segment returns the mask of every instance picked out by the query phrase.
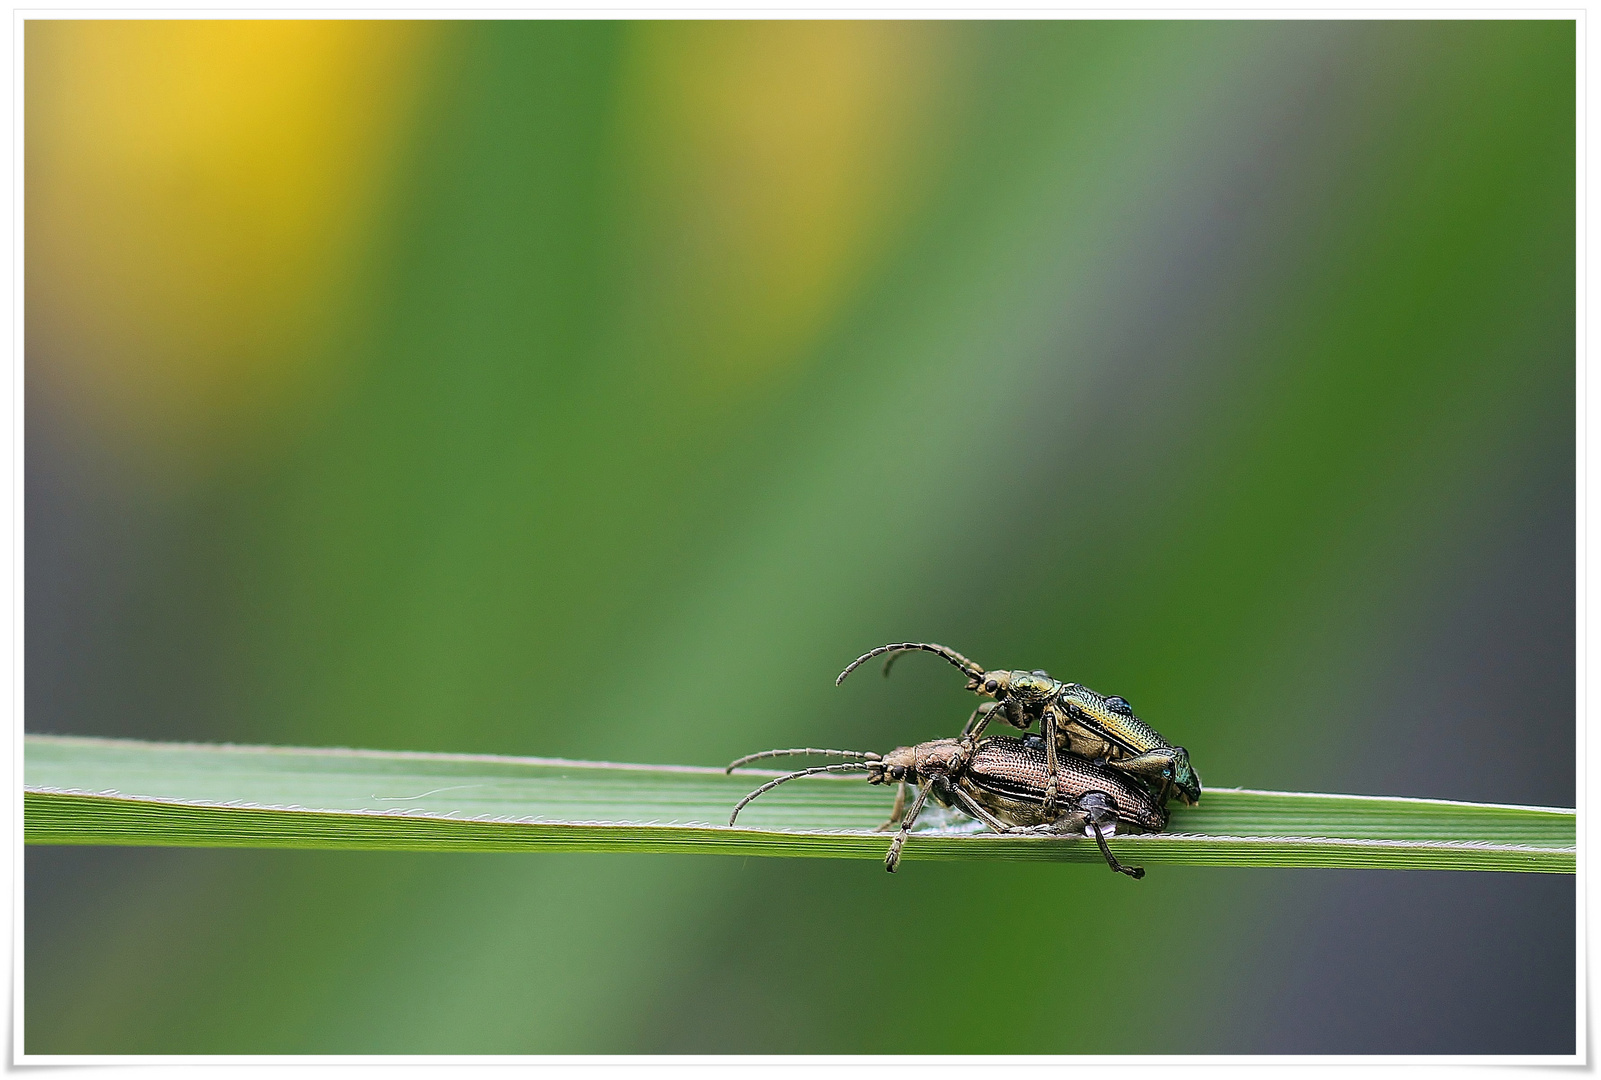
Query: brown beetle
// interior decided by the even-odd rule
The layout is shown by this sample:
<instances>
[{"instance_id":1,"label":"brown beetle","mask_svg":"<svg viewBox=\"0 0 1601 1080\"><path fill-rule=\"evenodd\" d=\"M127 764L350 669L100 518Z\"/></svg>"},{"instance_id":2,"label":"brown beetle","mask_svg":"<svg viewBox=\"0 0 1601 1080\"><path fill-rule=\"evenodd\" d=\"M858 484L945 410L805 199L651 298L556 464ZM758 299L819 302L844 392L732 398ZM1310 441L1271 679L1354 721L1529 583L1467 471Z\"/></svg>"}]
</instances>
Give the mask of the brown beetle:
<instances>
[{"instance_id":1,"label":"brown beetle","mask_svg":"<svg viewBox=\"0 0 1601 1080\"><path fill-rule=\"evenodd\" d=\"M1049 778L1046 746L1043 738L990 737L972 745L959 739L943 739L895 749L887 754L857 751L808 748L763 751L731 762L726 771L763 759L784 756L811 755L849 757L855 761L803 769L768 781L738 802L728 822L732 827L742 809L760 795L792 779L821 773L866 772L869 784L902 783L890 824L900 824L886 857L886 869L893 872L912 827L929 799L965 812L999 833L1027 831L1093 836L1111 869L1139 879L1144 869L1120 865L1104 841L1121 824L1147 831L1161 831L1167 824L1167 810L1145 786L1121 773L1072 754L1058 755L1055 788L1063 801L1048 810L1045 799ZM910 808L902 815L906 785L918 788Z\"/></svg>"}]
</instances>

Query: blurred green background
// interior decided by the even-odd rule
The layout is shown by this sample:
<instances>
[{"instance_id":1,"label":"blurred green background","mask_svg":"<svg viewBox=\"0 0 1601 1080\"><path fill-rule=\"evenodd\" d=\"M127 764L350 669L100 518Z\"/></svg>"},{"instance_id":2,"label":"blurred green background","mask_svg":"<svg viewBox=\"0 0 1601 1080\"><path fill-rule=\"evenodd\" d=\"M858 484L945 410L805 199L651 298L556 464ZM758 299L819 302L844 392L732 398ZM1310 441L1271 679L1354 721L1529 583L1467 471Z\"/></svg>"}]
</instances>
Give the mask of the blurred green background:
<instances>
[{"instance_id":1,"label":"blurred green background","mask_svg":"<svg viewBox=\"0 0 1601 1080\"><path fill-rule=\"evenodd\" d=\"M27 730L43 732L718 764L769 745L891 746L954 733L973 704L955 673L927 656L834 688L845 662L887 640L941 640L991 667L1035 667L1121 695L1190 754L1207 784L1574 805L1575 24L1546 22L333 23L30 21L26 28ZM1575 881L1532 875L1157 868L1138 885L1095 866L828 862L681 856L497 855L30 848L27 853L25 1047L31 1053L1122 1053L1572 1053Z\"/></svg>"}]
</instances>

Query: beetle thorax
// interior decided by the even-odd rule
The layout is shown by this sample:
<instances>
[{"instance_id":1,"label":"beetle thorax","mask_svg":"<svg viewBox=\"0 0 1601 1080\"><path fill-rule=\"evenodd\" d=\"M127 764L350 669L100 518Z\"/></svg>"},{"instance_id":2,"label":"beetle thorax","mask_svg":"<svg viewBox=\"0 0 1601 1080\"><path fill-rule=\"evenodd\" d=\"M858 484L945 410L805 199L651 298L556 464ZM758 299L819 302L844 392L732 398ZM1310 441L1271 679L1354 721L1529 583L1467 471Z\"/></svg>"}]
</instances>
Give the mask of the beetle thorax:
<instances>
[{"instance_id":1,"label":"beetle thorax","mask_svg":"<svg viewBox=\"0 0 1601 1080\"><path fill-rule=\"evenodd\" d=\"M925 778L954 776L965 765L968 751L957 739L944 739L924 743L912 748L917 772Z\"/></svg>"},{"instance_id":2,"label":"beetle thorax","mask_svg":"<svg viewBox=\"0 0 1601 1080\"><path fill-rule=\"evenodd\" d=\"M1054 698L1062 685L1056 680L1048 676L1033 672L1011 672L1009 682L1012 696L1023 702L1031 704L1044 704Z\"/></svg>"}]
</instances>

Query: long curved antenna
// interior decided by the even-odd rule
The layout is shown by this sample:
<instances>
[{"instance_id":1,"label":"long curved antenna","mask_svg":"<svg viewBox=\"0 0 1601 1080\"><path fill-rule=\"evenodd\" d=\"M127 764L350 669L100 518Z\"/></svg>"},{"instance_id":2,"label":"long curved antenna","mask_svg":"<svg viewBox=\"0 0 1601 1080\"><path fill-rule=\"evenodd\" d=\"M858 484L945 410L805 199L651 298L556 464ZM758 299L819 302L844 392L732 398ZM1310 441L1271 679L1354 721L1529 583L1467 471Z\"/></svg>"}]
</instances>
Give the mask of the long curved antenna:
<instances>
[{"instance_id":1,"label":"long curved antenna","mask_svg":"<svg viewBox=\"0 0 1601 1080\"><path fill-rule=\"evenodd\" d=\"M810 755L843 757L869 761L883 760L880 754L869 752L832 749L810 748L771 750L748 755L733 762L725 768L725 773L730 773L735 769L753 761L772 757Z\"/></svg>"},{"instance_id":2,"label":"long curved antenna","mask_svg":"<svg viewBox=\"0 0 1601 1080\"><path fill-rule=\"evenodd\" d=\"M927 651L940 656L956 667L971 679L981 679L987 673L981 666L952 649L942 645L931 643L895 643L878 647L858 658L845 668L836 679L836 685L840 685L851 672L870 659L889 653L893 654L910 651ZM885 671L886 675L893 658L887 663Z\"/></svg>"},{"instance_id":3,"label":"long curved antenna","mask_svg":"<svg viewBox=\"0 0 1601 1080\"><path fill-rule=\"evenodd\" d=\"M799 777L822 773L853 771L867 771L870 767L864 764L846 763L811 768L795 772L775 779L763 785L749 794L736 805L729 820L729 825L733 826L740 811L754 799L781 784Z\"/></svg>"}]
</instances>

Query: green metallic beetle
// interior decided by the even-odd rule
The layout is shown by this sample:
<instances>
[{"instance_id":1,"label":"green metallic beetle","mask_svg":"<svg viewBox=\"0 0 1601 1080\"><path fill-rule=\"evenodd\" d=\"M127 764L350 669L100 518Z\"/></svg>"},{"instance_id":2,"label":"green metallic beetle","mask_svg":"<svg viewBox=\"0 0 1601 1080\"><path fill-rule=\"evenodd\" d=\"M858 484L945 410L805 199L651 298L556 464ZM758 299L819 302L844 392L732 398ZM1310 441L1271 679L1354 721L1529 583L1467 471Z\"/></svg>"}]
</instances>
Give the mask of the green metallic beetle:
<instances>
[{"instance_id":1,"label":"green metallic beetle","mask_svg":"<svg viewBox=\"0 0 1601 1080\"><path fill-rule=\"evenodd\" d=\"M1061 682L1043 671L1005 670L988 671L956 651L934 643L894 643L874 649L850 663L835 681L837 686L855 669L874 657L889 654L885 675L899 653L925 650L941 657L968 676L967 689L994 699L976 709L959 737L970 746L997 711L1008 724L1025 731L1037 721L1045 738L1048 779L1042 796L1046 813L1054 811L1058 795L1061 754L1071 752L1131 774L1148 783L1163 802L1171 795L1192 806L1199 801L1201 785L1184 748L1172 745L1135 715L1125 699L1104 697L1078 684Z\"/></svg>"}]
</instances>

